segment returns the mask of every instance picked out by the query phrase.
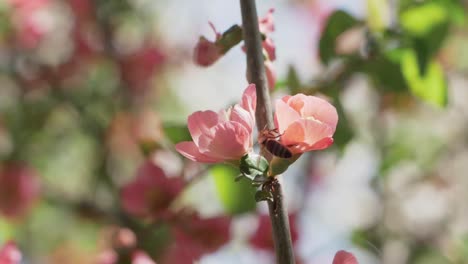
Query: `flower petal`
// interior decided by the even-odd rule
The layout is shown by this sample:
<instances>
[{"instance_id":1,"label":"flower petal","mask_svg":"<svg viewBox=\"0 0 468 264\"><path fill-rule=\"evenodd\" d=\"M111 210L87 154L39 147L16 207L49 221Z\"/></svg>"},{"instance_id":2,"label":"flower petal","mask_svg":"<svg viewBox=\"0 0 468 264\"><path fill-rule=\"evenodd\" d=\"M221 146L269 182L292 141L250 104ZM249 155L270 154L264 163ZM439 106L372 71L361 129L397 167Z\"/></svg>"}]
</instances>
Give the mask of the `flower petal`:
<instances>
[{"instance_id":1,"label":"flower petal","mask_svg":"<svg viewBox=\"0 0 468 264\"><path fill-rule=\"evenodd\" d=\"M196 145L198 144L199 137L203 134L213 138L213 133L211 128L215 126L219 121L217 112L211 111L198 111L191 114L188 118L188 128L192 137L192 138Z\"/></svg>"},{"instance_id":2,"label":"flower petal","mask_svg":"<svg viewBox=\"0 0 468 264\"><path fill-rule=\"evenodd\" d=\"M249 112L255 120L255 114L257 101L256 88L255 84L249 84L247 88L245 90L242 96L242 99L240 103L240 106Z\"/></svg>"},{"instance_id":3,"label":"flower petal","mask_svg":"<svg viewBox=\"0 0 468 264\"><path fill-rule=\"evenodd\" d=\"M264 34L268 34L273 32L275 30L274 23L274 19L273 15L274 11L274 8L270 8L265 16L259 19L259 31Z\"/></svg>"},{"instance_id":4,"label":"flower petal","mask_svg":"<svg viewBox=\"0 0 468 264\"><path fill-rule=\"evenodd\" d=\"M318 142L325 138L331 138L333 134L333 129L326 124L316 120L310 119L300 119L289 126L285 131L281 138L283 144L288 145L300 143L305 143L312 146Z\"/></svg>"},{"instance_id":5,"label":"flower petal","mask_svg":"<svg viewBox=\"0 0 468 264\"><path fill-rule=\"evenodd\" d=\"M206 155L213 158L221 160L237 160L247 153L252 145L251 132L250 134L242 124L235 122L225 122L217 125L214 129L214 138L210 139L203 136L200 137L200 150Z\"/></svg>"},{"instance_id":6,"label":"flower petal","mask_svg":"<svg viewBox=\"0 0 468 264\"><path fill-rule=\"evenodd\" d=\"M269 91L273 91L275 88L276 81L277 79L276 72L271 61L265 61L264 63L266 76L269 89Z\"/></svg>"},{"instance_id":7,"label":"flower petal","mask_svg":"<svg viewBox=\"0 0 468 264\"><path fill-rule=\"evenodd\" d=\"M325 100L321 98L313 96L307 96L303 94L297 94L289 99L288 104L299 112L303 118L311 117L327 124L335 131L338 120L338 115L335 107Z\"/></svg>"},{"instance_id":8,"label":"flower petal","mask_svg":"<svg viewBox=\"0 0 468 264\"><path fill-rule=\"evenodd\" d=\"M263 48L266 52L268 56L268 61L275 61L276 59L276 47L272 39L268 37L262 42L262 46Z\"/></svg>"},{"instance_id":9,"label":"flower petal","mask_svg":"<svg viewBox=\"0 0 468 264\"><path fill-rule=\"evenodd\" d=\"M238 105L236 105L232 108L231 112L230 121L234 121L239 123L243 125L249 132L252 132L253 128L255 124L255 119L252 119L252 117L248 111Z\"/></svg>"},{"instance_id":10,"label":"flower petal","mask_svg":"<svg viewBox=\"0 0 468 264\"><path fill-rule=\"evenodd\" d=\"M297 112L282 100L277 100L276 103L275 122L278 129L280 133L282 133L294 122L300 119L300 116L298 112Z\"/></svg>"},{"instance_id":11,"label":"flower petal","mask_svg":"<svg viewBox=\"0 0 468 264\"><path fill-rule=\"evenodd\" d=\"M354 255L346 251L342 250L341 250L336 253L334 258L333 260L333 264L358 264L357 260L354 256Z\"/></svg>"},{"instance_id":12,"label":"flower petal","mask_svg":"<svg viewBox=\"0 0 468 264\"><path fill-rule=\"evenodd\" d=\"M217 159L212 157L210 157L200 152L199 149L195 143L190 141L185 141L187 142L182 142L178 143L175 147L178 152L187 158L194 161L205 163L216 163L222 161L221 159Z\"/></svg>"}]
</instances>

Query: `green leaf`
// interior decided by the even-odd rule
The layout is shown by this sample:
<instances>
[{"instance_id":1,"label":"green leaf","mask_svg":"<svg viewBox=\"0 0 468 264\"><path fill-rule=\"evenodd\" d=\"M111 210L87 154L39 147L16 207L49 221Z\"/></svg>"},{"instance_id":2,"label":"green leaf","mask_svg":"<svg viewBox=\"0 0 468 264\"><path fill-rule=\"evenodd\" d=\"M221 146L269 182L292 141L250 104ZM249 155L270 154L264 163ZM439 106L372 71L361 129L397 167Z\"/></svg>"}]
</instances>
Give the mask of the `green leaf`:
<instances>
[{"instance_id":1,"label":"green leaf","mask_svg":"<svg viewBox=\"0 0 468 264\"><path fill-rule=\"evenodd\" d=\"M291 64L288 69L287 80L287 84L290 89L291 93L291 94L295 94L299 92L301 88L301 82L296 70Z\"/></svg>"},{"instance_id":2,"label":"green leaf","mask_svg":"<svg viewBox=\"0 0 468 264\"><path fill-rule=\"evenodd\" d=\"M386 2L386 0L367 0L367 11L368 9L367 23L369 27L372 31L380 31L384 29L386 25L386 21L389 15L389 10L388 6L389 6Z\"/></svg>"},{"instance_id":3,"label":"green leaf","mask_svg":"<svg viewBox=\"0 0 468 264\"><path fill-rule=\"evenodd\" d=\"M366 63L362 64L362 70L370 75L371 78L378 88L384 91L396 92L400 92L407 91L407 87L404 76L401 71L400 61L402 56L401 53L401 49L394 49L382 53L382 56L378 56L373 60L369 61Z\"/></svg>"},{"instance_id":4,"label":"green leaf","mask_svg":"<svg viewBox=\"0 0 468 264\"><path fill-rule=\"evenodd\" d=\"M244 155L241 159L239 168L241 173L246 177L252 180L254 180L257 176L261 176L265 175L267 171L269 166L268 162L264 157L257 154L246 154L248 155Z\"/></svg>"},{"instance_id":5,"label":"green leaf","mask_svg":"<svg viewBox=\"0 0 468 264\"><path fill-rule=\"evenodd\" d=\"M9 222L5 219L0 218L0 245L3 245L4 242L10 239L14 236L15 232L15 227Z\"/></svg>"},{"instance_id":6,"label":"green leaf","mask_svg":"<svg viewBox=\"0 0 468 264\"><path fill-rule=\"evenodd\" d=\"M424 36L430 33L434 27L444 23L449 20L449 15L447 11L443 6L435 2L431 2L426 4L416 6L408 9L402 12L400 16L400 22L403 29L413 35L418 36Z\"/></svg>"},{"instance_id":7,"label":"green leaf","mask_svg":"<svg viewBox=\"0 0 468 264\"><path fill-rule=\"evenodd\" d=\"M243 32L242 28L238 25L233 25L227 30L223 33L221 37L217 42L217 43L222 49L223 53L225 53L238 44L243 40Z\"/></svg>"},{"instance_id":8,"label":"green leaf","mask_svg":"<svg viewBox=\"0 0 468 264\"><path fill-rule=\"evenodd\" d=\"M409 38L409 42L413 47L416 53L417 58L421 75L424 75L431 58L438 52L445 40L449 32L450 25L453 19L451 17L451 10L455 10L452 5L446 5L445 1L438 1L436 2L430 2L420 5L413 6L405 10L401 14L400 21L404 32Z\"/></svg>"},{"instance_id":9,"label":"green leaf","mask_svg":"<svg viewBox=\"0 0 468 264\"><path fill-rule=\"evenodd\" d=\"M424 249L417 253L416 257L411 261L410 262L410 263L419 264L447 264L454 263L450 261L444 256L441 253L434 249Z\"/></svg>"},{"instance_id":10,"label":"green leaf","mask_svg":"<svg viewBox=\"0 0 468 264\"><path fill-rule=\"evenodd\" d=\"M424 75L421 74L416 54L411 50L407 50L402 57L401 66L401 70L412 93L430 104L441 107L447 106L447 85L442 68L434 59L430 62Z\"/></svg>"},{"instance_id":11,"label":"green leaf","mask_svg":"<svg viewBox=\"0 0 468 264\"><path fill-rule=\"evenodd\" d=\"M173 143L175 144L184 141L191 141L192 139L189 131L186 125L177 124L169 123L164 123L163 126L164 133L169 140Z\"/></svg>"},{"instance_id":12,"label":"green leaf","mask_svg":"<svg viewBox=\"0 0 468 264\"><path fill-rule=\"evenodd\" d=\"M336 56L335 49L335 43L337 38L340 34L353 27L357 25L361 22L356 19L347 13L343 11L339 10L334 12L329 18L320 39L319 43L319 47L320 51L319 53L321 61L325 64L328 64L332 58Z\"/></svg>"},{"instance_id":13,"label":"green leaf","mask_svg":"<svg viewBox=\"0 0 468 264\"><path fill-rule=\"evenodd\" d=\"M239 172L237 169L226 165L214 165L210 171L214 178L216 188L221 201L227 213L234 215L250 212L256 208L256 203L254 199L255 188L252 187L249 181L242 179L236 182L235 179Z\"/></svg>"}]
</instances>

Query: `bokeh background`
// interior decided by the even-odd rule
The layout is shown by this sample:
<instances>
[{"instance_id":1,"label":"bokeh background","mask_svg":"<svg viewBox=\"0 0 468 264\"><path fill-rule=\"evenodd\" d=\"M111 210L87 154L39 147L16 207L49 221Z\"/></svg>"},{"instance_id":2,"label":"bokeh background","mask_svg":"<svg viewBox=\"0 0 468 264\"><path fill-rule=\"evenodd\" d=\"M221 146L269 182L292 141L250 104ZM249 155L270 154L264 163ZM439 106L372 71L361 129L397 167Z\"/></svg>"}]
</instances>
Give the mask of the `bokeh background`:
<instances>
[{"instance_id":1,"label":"bokeh background","mask_svg":"<svg viewBox=\"0 0 468 264\"><path fill-rule=\"evenodd\" d=\"M224 108L238 101L247 84L245 77L245 55L238 44L210 67L198 67L193 60L193 49L201 34L214 41L210 20L221 34L234 24L241 25L239 1L213 0L186 1L176 0L0 0L0 245L12 239L19 245L26 263L128 263L135 252L144 252L160 263L275 263L265 204L254 201L255 190L247 181L233 182L239 171L222 165L208 166L186 160L175 152L174 143L190 139L186 126L186 118L192 111ZM321 0L258 0L259 17L274 7L276 59L273 63L277 76L272 98L299 92L326 97L337 107L340 119L333 148L304 155L282 176L298 262L314 264L331 263L335 252L342 249L354 252L360 263L423 264L468 263L468 47L467 1L443 0ZM158 180L134 182L143 175L152 175ZM143 201L152 201L150 208L136 208Z\"/></svg>"}]
</instances>

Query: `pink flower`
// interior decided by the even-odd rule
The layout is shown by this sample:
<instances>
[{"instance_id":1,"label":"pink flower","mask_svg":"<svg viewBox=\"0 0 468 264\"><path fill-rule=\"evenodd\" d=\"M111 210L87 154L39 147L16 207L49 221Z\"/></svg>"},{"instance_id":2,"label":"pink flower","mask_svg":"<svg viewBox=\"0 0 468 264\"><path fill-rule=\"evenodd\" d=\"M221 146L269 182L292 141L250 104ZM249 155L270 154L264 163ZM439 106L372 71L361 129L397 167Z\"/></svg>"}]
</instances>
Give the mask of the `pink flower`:
<instances>
[{"instance_id":1,"label":"pink flower","mask_svg":"<svg viewBox=\"0 0 468 264\"><path fill-rule=\"evenodd\" d=\"M189 212L187 215L180 215L177 221L172 223L173 225L171 231L173 239L173 243L166 249L161 259L160 263L165 264L176 264L193 263L205 254L214 252L230 240L230 232L231 218L223 216L208 218L201 218L198 214Z\"/></svg>"},{"instance_id":2,"label":"pink flower","mask_svg":"<svg viewBox=\"0 0 468 264\"><path fill-rule=\"evenodd\" d=\"M273 91L275 87L277 77L276 76L276 72L274 68L273 67L273 63L272 65L271 61L265 61L264 63L266 76L268 85L270 91Z\"/></svg>"},{"instance_id":3,"label":"pink flower","mask_svg":"<svg viewBox=\"0 0 468 264\"><path fill-rule=\"evenodd\" d=\"M228 110L223 110L218 113L211 111L198 111L189 116L188 121L188 128L192 137L193 141L180 142L176 146L176 150L184 156L191 160L204 163L235 162L238 160L252 149L252 134L255 123L256 95L255 84L250 84L246 89L243 94L241 102Z\"/></svg>"},{"instance_id":4,"label":"pink flower","mask_svg":"<svg viewBox=\"0 0 468 264\"><path fill-rule=\"evenodd\" d=\"M14 242L13 241L9 241L0 248L0 264L20 264L22 256L21 253Z\"/></svg>"},{"instance_id":5,"label":"pink flower","mask_svg":"<svg viewBox=\"0 0 468 264\"><path fill-rule=\"evenodd\" d=\"M333 263L331 264L358 264L357 260L354 256L353 254L343 250L341 250L337 252L333 260Z\"/></svg>"},{"instance_id":6,"label":"pink flower","mask_svg":"<svg viewBox=\"0 0 468 264\"><path fill-rule=\"evenodd\" d=\"M206 67L211 65L219 59L223 54L222 48L218 46L216 42L221 38L221 33L217 32L213 24L210 22L210 26L214 32L216 37L215 41L210 41L201 35L198 42L195 47L194 52L194 61L197 65Z\"/></svg>"},{"instance_id":7,"label":"pink flower","mask_svg":"<svg viewBox=\"0 0 468 264\"><path fill-rule=\"evenodd\" d=\"M134 252L132 258L132 264L156 264L146 253L140 250L138 250Z\"/></svg>"},{"instance_id":8,"label":"pink flower","mask_svg":"<svg viewBox=\"0 0 468 264\"><path fill-rule=\"evenodd\" d=\"M313 96L307 96L303 94L298 94L293 96L286 96L281 99L276 101L276 105L275 122L280 134L282 134L281 139L282 144L290 147L291 151L295 154L316 150L325 149L333 143L333 135L335 131L338 120L338 116L335 107L323 99Z\"/></svg>"},{"instance_id":9,"label":"pink flower","mask_svg":"<svg viewBox=\"0 0 468 264\"><path fill-rule=\"evenodd\" d=\"M97 256L96 260L96 264L116 264L118 261L118 257L117 253L113 250L111 249L109 249L102 252Z\"/></svg>"},{"instance_id":10,"label":"pink flower","mask_svg":"<svg viewBox=\"0 0 468 264\"><path fill-rule=\"evenodd\" d=\"M160 48L156 47L156 44L149 43L133 53L123 56L120 60L120 68L123 79L132 91L137 93L140 92L144 93L150 85L152 77L160 72L167 61L166 54Z\"/></svg>"},{"instance_id":11,"label":"pink flower","mask_svg":"<svg viewBox=\"0 0 468 264\"><path fill-rule=\"evenodd\" d=\"M269 61L273 61L276 60L276 47L271 38L267 37L262 43L262 46L264 50L265 51Z\"/></svg>"},{"instance_id":12,"label":"pink flower","mask_svg":"<svg viewBox=\"0 0 468 264\"><path fill-rule=\"evenodd\" d=\"M261 33L266 34L272 33L275 30L273 12L274 14L274 8L270 8L265 16L265 17L259 19L259 29Z\"/></svg>"},{"instance_id":13,"label":"pink flower","mask_svg":"<svg viewBox=\"0 0 468 264\"><path fill-rule=\"evenodd\" d=\"M169 207L172 202L181 191L183 187L183 181L179 178L167 178L163 170L150 161L146 161L138 170L136 178L131 182L124 186L121 192L122 207L129 213L141 217L149 217L168 218L171 214Z\"/></svg>"},{"instance_id":14,"label":"pink flower","mask_svg":"<svg viewBox=\"0 0 468 264\"><path fill-rule=\"evenodd\" d=\"M40 18L41 12L43 12L48 5L50 1L48 0L11 0L9 1L13 8L12 12L14 25L16 29L17 36L20 43L23 47L28 48L35 48L42 39L47 32L48 34L48 29L47 27Z\"/></svg>"},{"instance_id":15,"label":"pink flower","mask_svg":"<svg viewBox=\"0 0 468 264\"><path fill-rule=\"evenodd\" d=\"M7 217L12 218L20 217L27 213L28 210L37 198L39 193L39 184L36 173L30 168L21 164L7 164L4 168L0 168L0 213Z\"/></svg>"},{"instance_id":16,"label":"pink flower","mask_svg":"<svg viewBox=\"0 0 468 264\"><path fill-rule=\"evenodd\" d=\"M272 33L275 29L273 16L274 10L273 8L270 8L265 16L265 17L259 19L259 29L261 33L265 35L265 39L262 43L263 48L268 56L267 60L274 61L276 58L276 51L275 53L276 48L274 43L273 42L273 41L268 35Z\"/></svg>"}]
</instances>

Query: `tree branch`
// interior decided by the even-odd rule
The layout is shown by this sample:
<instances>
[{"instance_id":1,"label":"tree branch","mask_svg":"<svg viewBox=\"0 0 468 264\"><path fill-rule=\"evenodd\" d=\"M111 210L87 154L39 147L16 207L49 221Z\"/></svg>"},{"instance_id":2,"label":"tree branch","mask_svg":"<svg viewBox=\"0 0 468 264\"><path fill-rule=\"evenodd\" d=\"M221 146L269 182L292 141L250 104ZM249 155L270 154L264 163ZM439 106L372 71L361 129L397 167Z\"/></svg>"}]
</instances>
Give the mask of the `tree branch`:
<instances>
[{"instance_id":1,"label":"tree branch","mask_svg":"<svg viewBox=\"0 0 468 264\"><path fill-rule=\"evenodd\" d=\"M240 0L242 17L244 42L245 42L247 58L247 76L248 82L256 84L257 100L256 117L257 127L259 131L265 128L273 129L274 127L271 103L268 88L265 81L265 73L261 39L258 22L255 0ZM277 263L282 264L294 264L294 257L287 211L283 203L283 196L280 182L275 178L272 179L266 183L263 188L270 191L273 196L273 201L267 201L268 204L276 255Z\"/></svg>"}]
</instances>

